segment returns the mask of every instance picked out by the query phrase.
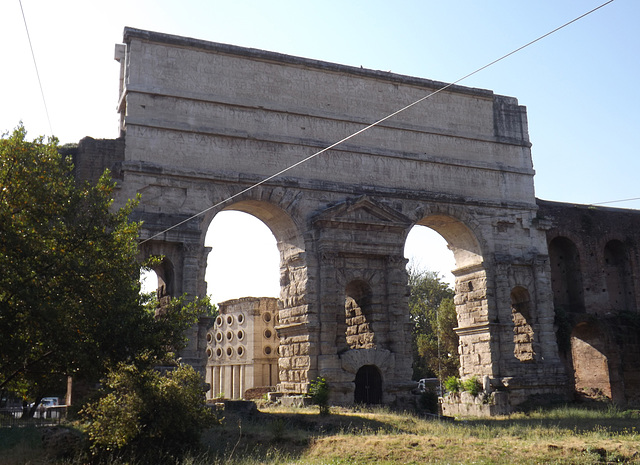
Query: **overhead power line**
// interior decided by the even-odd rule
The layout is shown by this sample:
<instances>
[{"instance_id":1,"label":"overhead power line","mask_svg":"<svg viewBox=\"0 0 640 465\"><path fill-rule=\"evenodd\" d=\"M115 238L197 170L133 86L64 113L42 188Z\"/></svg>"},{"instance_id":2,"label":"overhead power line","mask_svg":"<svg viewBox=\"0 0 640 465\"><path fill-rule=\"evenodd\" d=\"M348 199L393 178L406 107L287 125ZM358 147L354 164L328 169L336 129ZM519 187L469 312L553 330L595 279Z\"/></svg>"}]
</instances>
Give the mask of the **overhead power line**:
<instances>
[{"instance_id":1,"label":"overhead power line","mask_svg":"<svg viewBox=\"0 0 640 465\"><path fill-rule=\"evenodd\" d=\"M51 135L53 136L53 131L44 93L35 55L30 36L28 27L21 0L19 0L20 7L30 48L37 77L45 110L46 115Z\"/></svg>"},{"instance_id":2,"label":"overhead power line","mask_svg":"<svg viewBox=\"0 0 640 465\"><path fill-rule=\"evenodd\" d=\"M370 129L382 123L436 95L478 73L549 36L613 2L615 0L610 0L606 2L550 31L504 55L497 59L452 82L397 110L323 149L312 154L303 159L252 185L199 212L176 224L141 241L140 244L147 242L204 214L215 208L219 207L232 200L259 186L324 153Z\"/></svg>"},{"instance_id":3,"label":"overhead power line","mask_svg":"<svg viewBox=\"0 0 640 465\"><path fill-rule=\"evenodd\" d=\"M619 203L637 200L640 200L640 197L635 197L637 198L631 198L615 200L603 202L601 202L590 204L595 206L600 205L604 205L608 204Z\"/></svg>"}]
</instances>

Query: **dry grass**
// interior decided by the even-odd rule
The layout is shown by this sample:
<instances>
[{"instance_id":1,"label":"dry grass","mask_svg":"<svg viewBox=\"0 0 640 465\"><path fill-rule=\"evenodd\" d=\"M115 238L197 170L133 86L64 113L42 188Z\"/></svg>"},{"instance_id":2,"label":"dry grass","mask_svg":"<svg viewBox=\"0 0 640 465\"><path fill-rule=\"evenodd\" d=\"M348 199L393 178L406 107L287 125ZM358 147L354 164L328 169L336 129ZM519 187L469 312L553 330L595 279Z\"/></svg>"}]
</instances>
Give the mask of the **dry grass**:
<instances>
[{"instance_id":1,"label":"dry grass","mask_svg":"<svg viewBox=\"0 0 640 465\"><path fill-rule=\"evenodd\" d=\"M204 450L179 465L205 465L306 464L310 465L333 464L339 465L366 464L422 464L426 463L469 464L575 464L640 463L640 412L624 412L613 409L593 410L566 408L488 419L446 421L421 418L415 415L394 413L384 409L370 410L333 409L330 416L323 417L317 414L317 409L288 409L265 406L257 415L241 416L228 413L222 426L207 431L203 437ZM38 447L38 430L18 428L24 431L0 430L0 465L35 463L50 463Z\"/></svg>"},{"instance_id":2,"label":"dry grass","mask_svg":"<svg viewBox=\"0 0 640 465\"><path fill-rule=\"evenodd\" d=\"M321 417L312 409L290 411L266 408L255 419L228 418L222 432L212 432L211 439L217 443L212 450L217 456L212 463L265 464L412 464L432 463L527 464L549 463L564 464L640 463L640 432L638 428L640 417L637 412L619 412L611 409L594 411L567 408L491 419L444 421L424 419L410 414L398 414L383 410L369 412L335 409L330 417Z\"/></svg>"}]
</instances>

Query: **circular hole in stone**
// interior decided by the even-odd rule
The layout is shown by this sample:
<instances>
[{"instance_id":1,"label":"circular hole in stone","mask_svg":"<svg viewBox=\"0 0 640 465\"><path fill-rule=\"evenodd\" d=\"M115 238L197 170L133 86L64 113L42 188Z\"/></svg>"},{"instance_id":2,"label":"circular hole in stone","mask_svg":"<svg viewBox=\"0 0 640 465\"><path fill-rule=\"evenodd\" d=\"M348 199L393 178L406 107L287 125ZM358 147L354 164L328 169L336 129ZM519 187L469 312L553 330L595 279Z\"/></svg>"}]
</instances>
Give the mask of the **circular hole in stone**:
<instances>
[{"instance_id":1,"label":"circular hole in stone","mask_svg":"<svg viewBox=\"0 0 640 465\"><path fill-rule=\"evenodd\" d=\"M244 322L244 316L241 312L237 317L238 323L241 324Z\"/></svg>"},{"instance_id":2,"label":"circular hole in stone","mask_svg":"<svg viewBox=\"0 0 640 465\"><path fill-rule=\"evenodd\" d=\"M207 356L210 360L212 358L213 354L212 350L211 349L207 349L206 354L207 352Z\"/></svg>"},{"instance_id":3,"label":"circular hole in stone","mask_svg":"<svg viewBox=\"0 0 640 465\"><path fill-rule=\"evenodd\" d=\"M232 355L233 351L234 350L230 347L228 347L226 353L227 351L227 355L230 356Z\"/></svg>"},{"instance_id":4,"label":"circular hole in stone","mask_svg":"<svg viewBox=\"0 0 640 465\"><path fill-rule=\"evenodd\" d=\"M216 325L220 326L222 325L224 320L223 319L221 316L218 316L216 319Z\"/></svg>"},{"instance_id":5,"label":"circular hole in stone","mask_svg":"<svg viewBox=\"0 0 640 465\"><path fill-rule=\"evenodd\" d=\"M238 340L240 340L240 341L244 339L244 332L241 330L240 329L237 333Z\"/></svg>"},{"instance_id":6,"label":"circular hole in stone","mask_svg":"<svg viewBox=\"0 0 640 465\"><path fill-rule=\"evenodd\" d=\"M263 314L263 318L266 323L270 322L272 318L272 316L270 312L267 312Z\"/></svg>"},{"instance_id":7,"label":"circular hole in stone","mask_svg":"<svg viewBox=\"0 0 640 465\"><path fill-rule=\"evenodd\" d=\"M226 334L227 340L230 341L233 339L233 333L232 331L228 331Z\"/></svg>"},{"instance_id":8,"label":"circular hole in stone","mask_svg":"<svg viewBox=\"0 0 640 465\"><path fill-rule=\"evenodd\" d=\"M207 333L207 341L208 343L212 343L213 341L213 335L211 333Z\"/></svg>"},{"instance_id":9,"label":"circular hole in stone","mask_svg":"<svg viewBox=\"0 0 640 465\"><path fill-rule=\"evenodd\" d=\"M242 356L244 353L244 348L241 346L237 348L237 350L238 356Z\"/></svg>"},{"instance_id":10,"label":"circular hole in stone","mask_svg":"<svg viewBox=\"0 0 640 465\"><path fill-rule=\"evenodd\" d=\"M266 355L270 355L272 351L272 348L270 346L266 346L265 348L264 346L264 352Z\"/></svg>"},{"instance_id":11,"label":"circular hole in stone","mask_svg":"<svg viewBox=\"0 0 640 465\"><path fill-rule=\"evenodd\" d=\"M232 315L228 315L226 319L228 325L234 324L233 323L233 317Z\"/></svg>"},{"instance_id":12,"label":"circular hole in stone","mask_svg":"<svg viewBox=\"0 0 640 465\"><path fill-rule=\"evenodd\" d=\"M221 348L217 348L216 352L216 356L219 357L221 357L223 353L222 349Z\"/></svg>"},{"instance_id":13,"label":"circular hole in stone","mask_svg":"<svg viewBox=\"0 0 640 465\"><path fill-rule=\"evenodd\" d=\"M271 330L267 329L264 332L264 336L266 339L270 339L272 335L272 334Z\"/></svg>"},{"instance_id":14,"label":"circular hole in stone","mask_svg":"<svg viewBox=\"0 0 640 465\"><path fill-rule=\"evenodd\" d=\"M222 342L223 338L223 334L220 332L219 331L216 335L216 339L218 342Z\"/></svg>"}]
</instances>

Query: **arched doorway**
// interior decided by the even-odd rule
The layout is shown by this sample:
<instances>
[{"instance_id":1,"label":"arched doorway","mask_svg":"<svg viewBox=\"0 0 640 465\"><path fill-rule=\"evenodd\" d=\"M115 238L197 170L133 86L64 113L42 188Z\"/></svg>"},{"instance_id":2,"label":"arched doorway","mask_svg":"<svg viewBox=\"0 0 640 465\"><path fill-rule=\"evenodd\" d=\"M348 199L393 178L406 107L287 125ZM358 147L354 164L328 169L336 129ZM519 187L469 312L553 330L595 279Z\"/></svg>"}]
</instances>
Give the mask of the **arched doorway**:
<instances>
[{"instance_id":1,"label":"arched doorway","mask_svg":"<svg viewBox=\"0 0 640 465\"><path fill-rule=\"evenodd\" d=\"M360 368L356 374L355 380L354 403L357 404L373 405L382 403L382 377L378 368L374 365L365 365Z\"/></svg>"}]
</instances>

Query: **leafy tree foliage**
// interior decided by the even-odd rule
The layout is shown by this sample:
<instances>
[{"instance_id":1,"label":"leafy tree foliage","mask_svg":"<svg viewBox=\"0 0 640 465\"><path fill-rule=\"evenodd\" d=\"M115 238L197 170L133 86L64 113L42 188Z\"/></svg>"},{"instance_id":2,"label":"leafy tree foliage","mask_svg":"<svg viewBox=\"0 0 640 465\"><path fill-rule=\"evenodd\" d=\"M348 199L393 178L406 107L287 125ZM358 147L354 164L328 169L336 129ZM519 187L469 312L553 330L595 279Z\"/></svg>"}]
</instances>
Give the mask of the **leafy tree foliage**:
<instances>
[{"instance_id":1,"label":"leafy tree foliage","mask_svg":"<svg viewBox=\"0 0 640 465\"><path fill-rule=\"evenodd\" d=\"M68 374L77 379L97 380L118 363L140 360L139 353L147 353L147 360L166 358L167 352L180 348L184 341L184 330L194 323L200 310L196 305L155 317L153 308L143 305L139 292L140 263L136 260L138 225L128 220L134 201L117 210L112 209L113 183L106 172L95 185L75 183L71 161L60 154L56 139L27 141L25 129L21 125L10 135L4 135L0 141L0 389L18 390L37 402L40 397L63 391Z\"/></svg>"},{"instance_id":2,"label":"leafy tree foliage","mask_svg":"<svg viewBox=\"0 0 640 465\"><path fill-rule=\"evenodd\" d=\"M116 459L138 463L157 463L170 462L198 444L201 430L215 424L217 420L212 411L204 405L204 386L201 378L190 365L181 365L172 370L142 369L134 364L121 364L110 372L104 384L106 394L96 401L87 405L82 412L89 421L87 431L94 459L112 461Z\"/></svg>"},{"instance_id":3,"label":"leafy tree foliage","mask_svg":"<svg viewBox=\"0 0 640 465\"><path fill-rule=\"evenodd\" d=\"M436 377L443 379L453 375L457 375L459 367L458 344L458 338L453 330L457 325L457 320L455 306L453 300L454 292L446 283L442 281L436 272L420 270L413 268L408 268L410 292L409 304L411 316L414 324L413 335L414 369L414 380L426 377Z\"/></svg>"}]
</instances>

